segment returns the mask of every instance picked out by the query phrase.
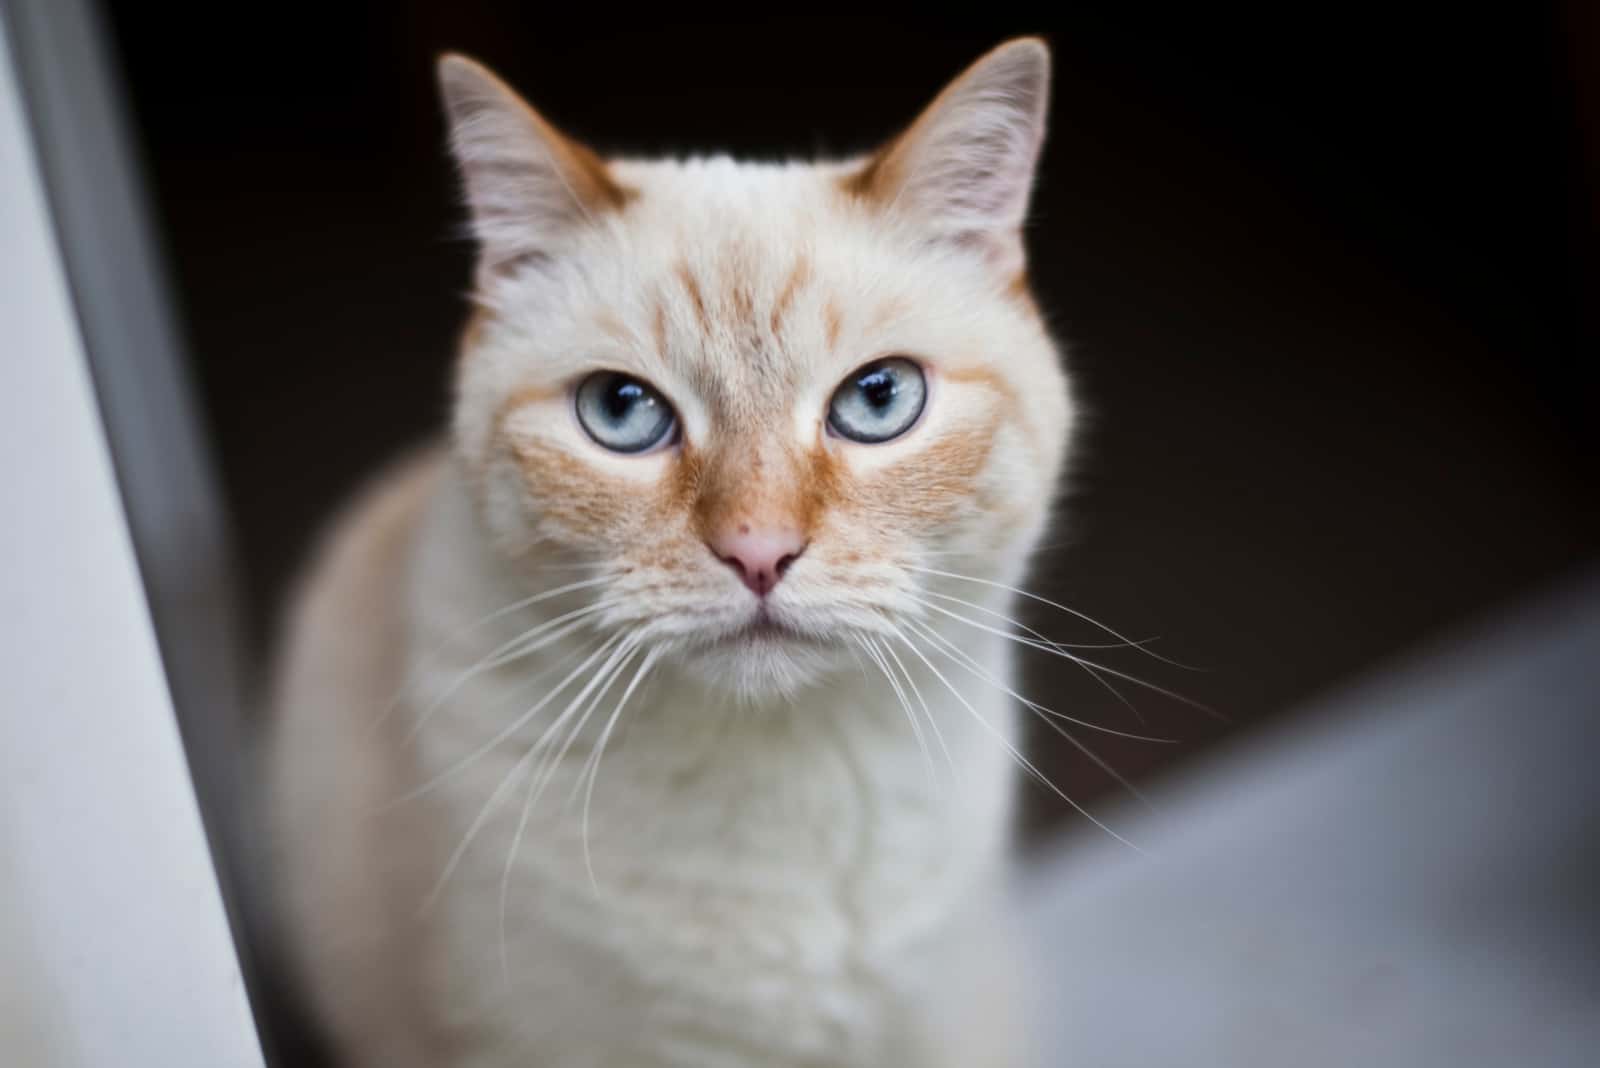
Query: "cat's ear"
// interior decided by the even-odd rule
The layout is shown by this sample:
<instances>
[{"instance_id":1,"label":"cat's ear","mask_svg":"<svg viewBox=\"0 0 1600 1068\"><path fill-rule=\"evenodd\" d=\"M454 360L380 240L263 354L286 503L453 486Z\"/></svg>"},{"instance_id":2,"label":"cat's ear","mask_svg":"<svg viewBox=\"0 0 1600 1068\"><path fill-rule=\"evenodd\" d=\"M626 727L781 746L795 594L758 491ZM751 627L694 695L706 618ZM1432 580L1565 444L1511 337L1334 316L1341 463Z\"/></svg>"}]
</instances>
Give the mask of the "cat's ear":
<instances>
[{"instance_id":1,"label":"cat's ear","mask_svg":"<svg viewBox=\"0 0 1600 1068\"><path fill-rule=\"evenodd\" d=\"M1005 267L1022 267L1021 232L1044 134L1050 79L1050 52L1038 37L1009 41L986 54L948 85L906 131L845 177L846 189L885 210L908 215L932 237L974 245Z\"/></svg>"},{"instance_id":2,"label":"cat's ear","mask_svg":"<svg viewBox=\"0 0 1600 1068\"><path fill-rule=\"evenodd\" d=\"M446 54L438 61L437 74L450 125L452 149L463 179L479 249L480 272L503 273L530 259L554 254L563 237L606 212L622 208L630 194L613 179L603 160L585 146L561 133L484 66L459 54Z\"/></svg>"}]
</instances>

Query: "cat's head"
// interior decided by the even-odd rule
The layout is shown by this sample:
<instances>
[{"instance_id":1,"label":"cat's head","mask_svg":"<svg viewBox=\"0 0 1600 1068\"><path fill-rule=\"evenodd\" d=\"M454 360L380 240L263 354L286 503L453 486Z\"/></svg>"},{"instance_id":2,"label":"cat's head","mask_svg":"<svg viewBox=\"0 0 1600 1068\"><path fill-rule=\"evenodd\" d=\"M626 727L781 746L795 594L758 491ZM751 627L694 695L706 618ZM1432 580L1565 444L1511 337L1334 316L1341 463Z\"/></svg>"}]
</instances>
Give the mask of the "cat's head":
<instances>
[{"instance_id":1,"label":"cat's head","mask_svg":"<svg viewBox=\"0 0 1600 1068\"><path fill-rule=\"evenodd\" d=\"M439 70L479 250L474 319L462 346L454 422L457 451L496 549L545 586L561 581L549 561L576 562L602 581L586 589L602 626L643 639L715 682L747 695L789 691L852 657L858 635L886 637L924 611L930 571L955 567L977 578L1013 582L1048 518L1072 413L1059 356L1028 293L1021 231L1044 130L1050 55L1041 41L1023 38L991 51L946 88L903 134L871 156L845 162L750 164L723 157L608 161L563 135L478 64L451 55Z\"/></svg>"}]
</instances>

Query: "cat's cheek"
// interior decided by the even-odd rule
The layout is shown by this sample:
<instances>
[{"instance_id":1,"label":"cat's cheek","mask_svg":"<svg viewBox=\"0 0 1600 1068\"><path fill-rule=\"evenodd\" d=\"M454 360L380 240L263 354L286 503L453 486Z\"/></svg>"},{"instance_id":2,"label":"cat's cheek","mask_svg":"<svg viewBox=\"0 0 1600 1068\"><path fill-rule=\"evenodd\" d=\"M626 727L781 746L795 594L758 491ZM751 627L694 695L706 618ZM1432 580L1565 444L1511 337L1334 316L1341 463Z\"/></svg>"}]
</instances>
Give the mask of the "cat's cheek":
<instances>
[{"instance_id":1,"label":"cat's cheek","mask_svg":"<svg viewBox=\"0 0 1600 1068\"><path fill-rule=\"evenodd\" d=\"M566 543L572 548L597 549L613 545L642 523L639 505L651 493L649 481L621 476L568 451L562 446L522 438L507 453L514 472L516 491L522 495L524 510L541 536Z\"/></svg>"},{"instance_id":2,"label":"cat's cheek","mask_svg":"<svg viewBox=\"0 0 1600 1068\"><path fill-rule=\"evenodd\" d=\"M471 502L481 527L485 531L498 554L504 558L514 560L527 556L535 550L540 540L537 514L530 506L530 500L523 484L520 470L513 458L503 455L493 455L486 461L471 467L469 477Z\"/></svg>"},{"instance_id":3,"label":"cat's cheek","mask_svg":"<svg viewBox=\"0 0 1600 1068\"><path fill-rule=\"evenodd\" d=\"M930 427L929 440L860 476L858 499L868 502L880 517L891 521L908 535L917 536L970 506L994 447L995 429L992 420L975 425Z\"/></svg>"}]
</instances>

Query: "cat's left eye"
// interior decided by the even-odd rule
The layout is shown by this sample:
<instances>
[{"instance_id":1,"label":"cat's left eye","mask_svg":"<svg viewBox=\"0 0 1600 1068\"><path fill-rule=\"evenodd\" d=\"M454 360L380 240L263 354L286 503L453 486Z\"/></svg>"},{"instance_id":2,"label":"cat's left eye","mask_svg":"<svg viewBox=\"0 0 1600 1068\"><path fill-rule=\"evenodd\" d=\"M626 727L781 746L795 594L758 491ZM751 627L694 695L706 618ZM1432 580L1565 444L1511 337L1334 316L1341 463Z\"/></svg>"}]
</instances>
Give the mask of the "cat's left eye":
<instances>
[{"instance_id":1,"label":"cat's left eye","mask_svg":"<svg viewBox=\"0 0 1600 1068\"><path fill-rule=\"evenodd\" d=\"M657 390L641 380L619 372L599 372L589 376L579 384L575 397L575 407L578 420L590 437L605 448L621 453L642 453L669 440L678 423L673 409Z\"/></svg>"},{"instance_id":2,"label":"cat's left eye","mask_svg":"<svg viewBox=\"0 0 1600 1068\"><path fill-rule=\"evenodd\" d=\"M925 376L917 363L903 357L891 357L872 362L854 371L837 388L830 402L828 421L830 428L839 435L854 441L871 444L885 442L901 436L915 424L925 405L927 390Z\"/></svg>"}]
</instances>

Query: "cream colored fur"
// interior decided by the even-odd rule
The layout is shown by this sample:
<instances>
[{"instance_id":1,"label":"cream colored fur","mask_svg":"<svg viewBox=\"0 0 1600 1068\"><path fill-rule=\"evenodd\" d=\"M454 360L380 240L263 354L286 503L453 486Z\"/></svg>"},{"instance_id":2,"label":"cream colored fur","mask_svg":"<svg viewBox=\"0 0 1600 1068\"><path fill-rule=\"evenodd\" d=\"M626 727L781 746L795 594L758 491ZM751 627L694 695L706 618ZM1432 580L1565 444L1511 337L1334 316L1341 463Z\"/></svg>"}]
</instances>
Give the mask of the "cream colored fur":
<instances>
[{"instance_id":1,"label":"cream colored fur","mask_svg":"<svg viewBox=\"0 0 1600 1068\"><path fill-rule=\"evenodd\" d=\"M938 605L999 629L1010 598L997 586L936 576L929 569L1014 585L1047 519L1072 415L1057 354L1024 289L1019 231L1043 127L1048 55L1037 41L1015 41L984 58L878 157L841 164L746 165L723 158L602 164L563 138L473 63L447 58L440 71L481 247L476 322L463 345L452 439L388 474L337 526L294 604L282 660L270 781L284 921L299 972L346 1062L362 1067L559 1065L971 1066L1021 1063L1026 1027L1014 1011L1021 964L1001 909L1019 732L1007 640L930 609ZM890 353L920 360L930 380L927 410L904 438L866 446L828 435L822 420L831 392L853 368ZM660 388L681 418L682 443L647 455L612 455L587 438L572 413L571 385L594 370L624 370ZM788 638L750 637L757 598L706 548L705 529L745 520L803 526L809 544L766 601Z\"/></svg>"}]
</instances>

